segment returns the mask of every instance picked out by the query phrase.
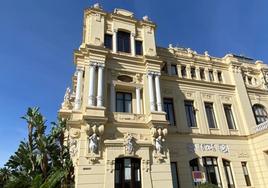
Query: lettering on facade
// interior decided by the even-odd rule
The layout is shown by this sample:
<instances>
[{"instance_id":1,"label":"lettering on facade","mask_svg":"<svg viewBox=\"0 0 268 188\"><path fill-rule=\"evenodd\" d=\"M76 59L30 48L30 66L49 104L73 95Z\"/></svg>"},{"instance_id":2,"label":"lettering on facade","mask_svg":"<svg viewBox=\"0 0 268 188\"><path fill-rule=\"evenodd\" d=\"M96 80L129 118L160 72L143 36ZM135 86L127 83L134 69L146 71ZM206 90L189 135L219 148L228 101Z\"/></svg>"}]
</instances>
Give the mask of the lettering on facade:
<instances>
[{"instance_id":1,"label":"lettering on facade","mask_svg":"<svg viewBox=\"0 0 268 188\"><path fill-rule=\"evenodd\" d=\"M224 153L226 154L230 152L229 150L229 146L226 144L203 144L205 143L199 144L195 144L189 143L188 145L187 143L187 148L189 152L219 152Z\"/></svg>"}]
</instances>

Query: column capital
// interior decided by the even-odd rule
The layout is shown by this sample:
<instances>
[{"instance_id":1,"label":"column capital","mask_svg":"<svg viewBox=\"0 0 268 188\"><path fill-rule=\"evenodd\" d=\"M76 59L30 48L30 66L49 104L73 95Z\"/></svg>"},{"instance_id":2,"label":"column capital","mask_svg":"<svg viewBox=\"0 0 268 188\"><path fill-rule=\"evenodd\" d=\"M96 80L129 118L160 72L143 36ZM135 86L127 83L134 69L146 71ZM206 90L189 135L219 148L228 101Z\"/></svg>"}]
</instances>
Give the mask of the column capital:
<instances>
[{"instance_id":1,"label":"column capital","mask_svg":"<svg viewBox=\"0 0 268 188\"><path fill-rule=\"evenodd\" d=\"M113 29L113 32L116 33L118 32L118 29Z\"/></svg>"},{"instance_id":2,"label":"column capital","mask_svg":"<svg viewBox=\"0 0 268 188\"><path fill-rule=\"evenodd\" d=\"M77 65L76 70L77 72L84 71L84 67L78 66Z\"/></svg>"},{"instance_id":3,"label":"column capital","mask_svg":"<svg viewBox=\"0 0 268 188\"><path fill-rule=\"evenodd\" d=\"M131 36L134 37L136 36L136 33L135 32L131 32Z\"/></svg>"},{"instance_id":4,"label":"column capital","mask_svg":"<svg viewBox=\"0 0 268 188\"><path fill-rule=\"evenodd\" d=\"M104 68L105 66L105 64L103 63L99 63L96 65L100 68Z\"/></svg>"},{"instance_id":5,"label":"column capital","mask_svg":"<svg viewBox=\"0 0 268 188\"><path fill-rule=\"evenodd\" d=\"M96 67L97 65L97 63L95 62L90 62L89 65L91 67Z\"/></svg>"}]
</instances>

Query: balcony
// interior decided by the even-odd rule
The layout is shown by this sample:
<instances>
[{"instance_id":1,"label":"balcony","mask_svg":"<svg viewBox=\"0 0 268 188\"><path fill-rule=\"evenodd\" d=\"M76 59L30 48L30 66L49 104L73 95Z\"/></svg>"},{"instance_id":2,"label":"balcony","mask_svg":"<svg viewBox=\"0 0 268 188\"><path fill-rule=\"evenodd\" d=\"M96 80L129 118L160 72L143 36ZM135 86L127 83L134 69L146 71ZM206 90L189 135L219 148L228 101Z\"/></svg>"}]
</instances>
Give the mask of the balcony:
<instances>
[{"instance_id":1,"label":"balcony","mask_svg":"<svg viewBox=\"0 0 268 188\"><path fill-rule=\"evenodd\" d=\"M260 132L264 130L268 129L268 121L266 121L260 124L255 127L254 128L254 133Z\"/></svg>"}]
</instances>

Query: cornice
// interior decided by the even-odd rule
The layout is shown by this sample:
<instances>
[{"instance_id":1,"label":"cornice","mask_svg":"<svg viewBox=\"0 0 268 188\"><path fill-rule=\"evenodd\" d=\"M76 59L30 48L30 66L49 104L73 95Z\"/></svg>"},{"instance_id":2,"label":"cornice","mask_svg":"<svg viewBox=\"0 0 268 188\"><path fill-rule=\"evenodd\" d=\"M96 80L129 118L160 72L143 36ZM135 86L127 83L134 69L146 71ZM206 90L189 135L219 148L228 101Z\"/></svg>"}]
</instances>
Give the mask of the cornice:
<instances>
[{"instance_id":1,"label":"cornice","mask_svg":"<svg viewBox=\"0 0 268 188\"><path fill-rule=\"evenodd\" d=\"M179 82L179 84L193 85L198 86L211 88L215 88L225 90L234 91L235 89L235 85L226 84L210 82L198 80L182 78L177 78L179 77L175 76L162 75L161 78L162 80L166 80L170 81Z\"/></svg>"}]
</instances>

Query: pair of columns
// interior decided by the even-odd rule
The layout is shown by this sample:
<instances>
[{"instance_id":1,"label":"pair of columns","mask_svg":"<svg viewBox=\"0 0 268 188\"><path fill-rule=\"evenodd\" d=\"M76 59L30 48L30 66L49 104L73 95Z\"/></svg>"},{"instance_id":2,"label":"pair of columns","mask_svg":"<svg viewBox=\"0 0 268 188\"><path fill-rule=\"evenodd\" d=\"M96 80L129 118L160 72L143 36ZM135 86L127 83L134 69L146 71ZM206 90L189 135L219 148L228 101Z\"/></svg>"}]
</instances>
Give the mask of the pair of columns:
<instances>
[{"instance_id":1,"label":"pair of columns","mask_svg":"<svg viewBox=\"0 0 268 188\"><path fill-rule=\"evenodd\" d=\"M104 64L100 63L91 63L89 66L89 91L88 102L88 106L95 106L102 107L103 105L103 77L104 77L103 73L104 69ZM80 67L77 67L77 83L76 87L75 104L74 109L76 110L80 109L81 105L81 97L82 91L83 75L84 69ZM95 93L96 75L96 71L98 75L97 86L97 97L95 97ZM97 104L95 103L96 101L97 98Z\"/></svg>"},{"instance_id":2,"label":"pair of columns","mask_svg":"<svg viewBox=\"0 0 268 188\"><path fill-rule=\"evenodd\" d=\"M160 73L156 72L148 72L148 80L149 94L150 104L150 108L152 112L156 111L156 107L157 107L157 111L162 112L162 102L160 86ZM156 94L156 106L155 103L155 95L153 94ZM155 84L155 87L154 86ZM154 90L155 89L155 92Z\"/></svg>"},{"instance_id":3,"label":"pair of columns","mask_svg":"<svg viewBox=\"0 0 268 188\"><path fill-rule=\"evenodd\" d=\"M111 82L110 91L110 98L111 112L115 112L116 111L115 106L116 97L115 94L116 96L115 87L115 83ZM141 114L141 87L137 86L136 89L136 114Z\"/></svg>"},{"instance_id":4,"label":"pair of columns","mask_svg":"<svg viewBox=\"0 0 268 188\"><path fill-rule=\"evenodd\" d=\"M93 106L102 107L103 105L103 78L104 64L100 63L91 63L89 67L89 91L88 102L88 106ZM98 73L97 82L97 97L95 97L95 91L96 85L95 87L96 81L96 72ZM96 102L96 98L97 100L97 105Z\"/></svg>"},{"instance_id":5,"label":"pair of columns","mask_svg":"<svg viewBox=\"0 0 268 188\"><path fill-rule=\"evenodd\" d=\"M131 52L132 56L135 56L136 55L135 50L135 33L131 33L130 36ZM114 29L112 41L113 41L113 52L116 53L117 53L118 49L117 51L117 31L119 30L115 29Z\"/></svg>"}]
</instances>

